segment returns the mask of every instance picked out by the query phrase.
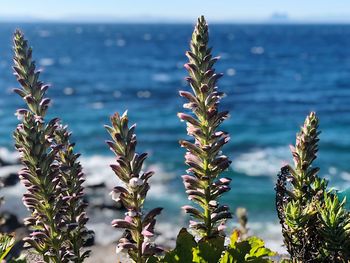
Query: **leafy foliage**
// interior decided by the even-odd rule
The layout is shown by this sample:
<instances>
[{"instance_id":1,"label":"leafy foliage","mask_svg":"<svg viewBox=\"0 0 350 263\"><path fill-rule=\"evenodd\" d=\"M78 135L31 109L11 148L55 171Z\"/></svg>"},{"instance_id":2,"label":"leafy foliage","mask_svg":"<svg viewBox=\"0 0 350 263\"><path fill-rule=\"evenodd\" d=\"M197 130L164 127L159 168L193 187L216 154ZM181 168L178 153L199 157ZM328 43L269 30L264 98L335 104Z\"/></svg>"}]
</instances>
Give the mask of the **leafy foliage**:
<instances>
[{"instance_id":1,"label":"leafy foliage","mask_svg":"<svg viewBox=\"0 0 350 263\"><path fill-rule=\"evenodd\" d=\"M193 254L192 250L197 246L197 244L194 237L184 228L182 229L181 229L177 237L175 249L171 251L166 253L166 254L161 262L170 263L188 262L192 262L193 260Z\"/></svg>"},{"instance_id":2,"label":"leafy foliage","mask_svg":"<svg viewBox=\"0 0 350 263\"><path fill-rule=\"evenodd\" d=\"M198 241L198 243L196 242L194 237L184 228L180 230L177 238L176 245L175 249L167 253L161 261L162 262L170 263L183 262L203 263L207 262L218 262L224 249L224 238L222 237L209 238L205 237Z\"/></svg>"},{"instance_id":3,"label":"leafy foliage","mask_svg":"<svg viewBox=\"0 0 350 263\"><path fill-rule=\"evenodd\" d=\"M0 260L4 260L7 255L10 251L11 250L15 243L15 238L11 235L4 234L0 234Z\"/></svg>"},{"instance_id":4,"label":"leafy foliage","mask_svg":"<svg viewBox=\"0 0 350 263\"><path fill-rule=\"evenodd\" d=\"M235 230L231 236L230 243L226 248L224 245L224 238L222 237L209 238L205 237L196 242L194 238L186 229L182 229L177 237L176 246L174 250L167 252L164 258L159 262L170 263L190 262L195 263L213 263L217 262L222 263L246 262L259 263L273 262L268 258L277 254L266 248L262 240L254 236L240 241L240 231Z\"/></svg>"},{"instance_id":5,"label":"leafy foliage","mask_svg":"<svg viewBox=\"0 0 350 263\"><path fill-rule=\"evenodd\" d=\"M239 242L239 238L240 234L239 231L233 231L232 235L231 235L229 247L221 259L219 263L236 263L243 262L262 263L273 262L268 258L277 254L266 247L263 241L257 237L253 236L243 240Z\"/></svg>"}]
</instances>

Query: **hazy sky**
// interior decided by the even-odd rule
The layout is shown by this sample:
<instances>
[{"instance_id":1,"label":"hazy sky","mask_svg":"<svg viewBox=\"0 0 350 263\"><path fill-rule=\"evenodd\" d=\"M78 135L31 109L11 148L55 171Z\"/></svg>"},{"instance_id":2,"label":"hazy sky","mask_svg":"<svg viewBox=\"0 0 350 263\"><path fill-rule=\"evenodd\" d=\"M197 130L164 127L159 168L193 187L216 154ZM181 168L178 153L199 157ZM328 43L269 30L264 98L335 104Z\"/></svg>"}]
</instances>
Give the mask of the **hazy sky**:
<instances>
[{"instance_id":1,"label":"hazy sky","mask_svg":"<svg viewBox=\"0 0 350 263\"><path fill-rule=\"evenodd\" d=\"M290 18L300 20L312 20L325 21L330 20L343 21L350 21L350 0L242 0L133 0L0 0L0 18L9 18L28 17L46 19L83 19L88 20L109 19L113 18L121 20L135 17L144 19L157 18L163 18L171 20L185 20L191 21L200 14L206 15L208 19L217 21L240 20L261 20L266 19L274 13L286 13Z\"/></svg>"}]
</instances>

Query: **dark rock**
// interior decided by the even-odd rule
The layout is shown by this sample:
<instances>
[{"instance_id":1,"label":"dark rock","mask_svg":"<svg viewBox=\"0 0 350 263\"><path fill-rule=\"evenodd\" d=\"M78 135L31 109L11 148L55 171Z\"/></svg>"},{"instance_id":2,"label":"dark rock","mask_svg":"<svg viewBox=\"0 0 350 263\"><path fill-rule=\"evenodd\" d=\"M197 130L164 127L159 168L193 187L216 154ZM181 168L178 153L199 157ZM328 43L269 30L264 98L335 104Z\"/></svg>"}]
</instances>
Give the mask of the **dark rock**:
<instances>
[{"instance_id":1,"label":"dark rock","mask_svg":"<svg viewBox=\"0 0 350 263\"><path fill-rule=\"evenodd\" d=\"M86 188L89 189L95 190L96 189L105 188L106 186L107 185L103 182L96 184L87 185Z\"/></svg>"},{"instance_id":2,"label":"dark rock","mask_svg":"<svg viewBox=\"0 0 350 263\"><path fill-rule=\"evenodd\" d=\"M5 187L8 186L12 186L16 185L19 181L19 178L17 173L10 173L9 175L3 178L2 177L2 181Z\"/></svg>"},{"instance_id":3,"label":"dark rock","mask_svg":"<svg viewBox=\"0 0 350 263\"><path fill-rule=\"evenodd\" d=\"M103 203L99 204L96 204L92 205L93 208L102 209L119 210L125 210L125 209L119 201L118 203L110 204Z\"/></svg>"},{"instance_id":4,"label":"dark rock","mask_svg":"<svg viewBox=\"0 0 350 263\"><path fill-rule=\"evenodd\" d=\"M23 226L18 220L17 216L11 213L7 212L3 212L0 216L3 220L4 222L0 227L0 232L10 233Z\"/></svg>"},{"instance_id":5,"label":"dark rock","mask_svg":"<svg viewBox=\"0 0 350 263\"><path fill-rule=\"evenodd\" d=\"M89 236L89 237L86 241L84 245L84 247L89 247L94 245L95 243L95 236L94 231L90 230L88 231L90 235Z\"/></svg>"},{"instance_id":6,"label":"dark rock","mask_svg":"<svg viewBox=\"0 0 350 263\"><path fill-rule=\"evenodd\" d=\"M122 203L123 202L108 201L104 200L104 198L94 198L96 199L91 199L88 206L94 209L101 209L120 210L125 210L125 208Z\"/></svg>"}]
</instances>

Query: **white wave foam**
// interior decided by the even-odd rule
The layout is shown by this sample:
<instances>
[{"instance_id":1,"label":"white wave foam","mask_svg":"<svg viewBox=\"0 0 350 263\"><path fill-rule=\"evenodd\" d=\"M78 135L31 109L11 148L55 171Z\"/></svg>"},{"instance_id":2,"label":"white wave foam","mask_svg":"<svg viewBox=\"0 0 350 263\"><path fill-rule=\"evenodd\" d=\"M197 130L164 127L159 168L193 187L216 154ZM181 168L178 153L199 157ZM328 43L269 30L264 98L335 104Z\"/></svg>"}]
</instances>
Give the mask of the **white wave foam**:
<instances>
[{"instance_id":1,"label":"white wave foam","mask_svg":"<svg viewBox=\"0 0 350 263\"><path fill-rule=\"evenodd\" d=\"M11 165L7 166L4 166L0 167L0 178L4 178L11 174L17 174L18 172L22 167L22 165Z\"/></svg>"},{"instance_id":2,"label":"white wave foam","mask_svg":"<svg viewBox=\"0 0 350 263\"><path fill-rule=\"evenodd\" d=\"M111 157L98 155L95 155L90 157L83 157L80 159L82 164L84 173L85 173L87 185L95 185L105 183L107 187L111 189L115 186L116 182L120 183L116 176L112 170L109 165L115 163L115 158Z\"/></svg>"},{"instance_id":3,"label":"white wave foam","mask_svg":"<svg viewBox=\"0 0 350 263\"><path fill-rule=\"evenodd\" d=\"M52 32L47 30L39 30L38 33L39 37L45 38L51 36Z\"/></svg>"},{"instance_id":4,"label":"white wave foam","mask_svg":"<svg viewBox=\"0 0 350 263\"><path fill-rule=\"evenodd\" d=\"M95 156L81 158L81 162L86 176L86 185L96 185L104 183L108 190L112 190L116 185L123 185L123 183L119 180L110 167L110 165L115 163L115 157L110 157L98 155L93 155ZM171 186L170 187L169 181L176 177L176 174L169 172L165 171L164 167L160 164L154 164L148 165L146 164L145 170L151 170L155 172L155 175L150 179L150 183L151 187L148 196L150 199L157 200L161 200L165 198L169 201L176 202L181 201L181 196L173 191L169 191Z\"/></svg>"},{"instance_id":5,"label":"white wave foam","mask_svg":"<svg viewBox=\"0 0 350 263\"><path fill-rule=\"evenodd\" d=\"M265 148L261 149L256 149L248 153L244 153L240 155L233 159L232 166L233 170L237 172L245 174L249 176L275 176L278 172L281 166L285 163L290 161L290 155L288 147Z\"/></svg>"},{"instance_id":6,"label":"white wave foam","mask_svg":"<svg viewBox=\"0 0 350 263\"><path fill-rule=\"evenodd\" d=\"M43 58L39 60L40 67L41 66L46 67L51 66L55 64L55 60L51 58Z\"/></svg>"},{"instance_id":7,"label":"white wave foam","mask_svg":"<svg viewBox=\"0 0 350 263\"><path fill-rule=\"evenodd\" d=\"M171 79L170 75L165 73L157 73L153 75L152 78L154 81L159 82L169 82Z\"/></svg>"},{"instance_id":8,"label":"white wave foam","mask_svg":"<svg viewBox=\"0 0 350 263\"><path fill-rule=\"evenodd\" d=\"M264 53L265 51L263 47L259 46L256 46L251 48L251 53L253 54L260 55Z\"/></svg>"},{"instance_id":9,"label":"white wave foam","mask_svg":"<svg viewBox=\"0 0 350 263\"><path fill-rule=\"evenodd\" d=\"M18 152L14 151L10 151L6 148L0 148L0 159L8 163L13 164L17 163L19 159L19 155Z\"/></svg>"}]
</instances>

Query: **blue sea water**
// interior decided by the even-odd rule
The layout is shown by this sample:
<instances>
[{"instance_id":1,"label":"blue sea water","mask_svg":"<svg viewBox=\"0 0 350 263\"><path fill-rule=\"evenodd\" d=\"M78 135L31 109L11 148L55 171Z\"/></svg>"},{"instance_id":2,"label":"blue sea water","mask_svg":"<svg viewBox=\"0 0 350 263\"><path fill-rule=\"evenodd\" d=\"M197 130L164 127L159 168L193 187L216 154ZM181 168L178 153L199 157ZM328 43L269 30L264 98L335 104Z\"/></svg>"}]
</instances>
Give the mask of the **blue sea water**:
<instances>
[{"instance_id":1,"label":"blue sea water","mask_svg":"<svg viewBox=\"0 0 350 263\"><path fill-rule=\"evenodd\" d=\"M166 208L165 214L178 217L180 207L186 200L180 176L185 173L186 167L183 163L184 150L179 147L178 140L186 137L185 125L178 120L176 113L182 110L183 101L178 95L179 90L188 89L184 78L186 74L183 66L193 26L189 24L174 25L170 24L20 24L0 24L0 146L13 150L12 133L18 121L14 115L16 109L24 106L20 98L10 90L17 85L11 69L12 62L11 39L15 28L21 28L33 47L38 67L43 69L42 79L53 85L48 94L53 101L49 116L58 116L72 129L78 149L86 159L100 156L99 162L112 155L104 141L109 138L102 125L108 124L110 114L128 109L131 122L137 122L138 150L149 152L148 164L156 169L159 186L155 194L151 195L150 206L160 204ZM223 151L234 161L228 175L232 177L232 191L222 199L234 209L239 206L247 206L251 222L277 222L274 207L274 184L279 167L285 162L291 162L288 144L294 143L296 133L309 111L315 110L320 118L321 139L319 157L315 163L321 167L321 175L330 179L330 185L340 190L346 189L350 184L350 32L350 25L210 25L211 44L214 55L222 56L216 67L217 71L226 73L219 83L219 88L227 94L220 107L230 111L232 117L221 126L231 134L231 141ZM99 170L91 175L102 180L112 180Z\"/></svg>"}]
</instances>

